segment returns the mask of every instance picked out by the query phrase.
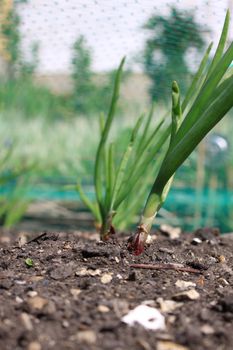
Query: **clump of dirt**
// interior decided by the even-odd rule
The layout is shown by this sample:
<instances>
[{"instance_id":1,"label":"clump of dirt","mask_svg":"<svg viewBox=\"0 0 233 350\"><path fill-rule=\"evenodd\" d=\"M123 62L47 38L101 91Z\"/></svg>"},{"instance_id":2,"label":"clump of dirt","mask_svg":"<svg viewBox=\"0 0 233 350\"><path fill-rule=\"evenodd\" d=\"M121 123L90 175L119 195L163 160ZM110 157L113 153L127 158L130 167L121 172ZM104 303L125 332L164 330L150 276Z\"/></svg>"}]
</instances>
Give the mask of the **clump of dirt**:
<instances>
[{"instance_id":1,"label":"clump of dirt","mask_svg":"<svg viewBox=\"0 0 233 350\"><path fill-rule=\"evenodd\" d=\"M233 240L231 236L220 236L213 230L200 230L192 234L182 234L173 240L161 233L157 233L156 238L141 256L133 256L126 250L127 238L122 237L105 243L99 242L96 235L88 232L60 233L43 233L36 237L20 234L18 239L11 240L8 236L1 235L0 250L0 349L8 350L17 349L38 350L57 349L91 349L180 350L221 350L233 350L233 254ZM122 322L122 317L141 303L158 309L165 318L165 329L156 331L144 329L139 323L132 327Z\"/></svg>"}]
</instances>

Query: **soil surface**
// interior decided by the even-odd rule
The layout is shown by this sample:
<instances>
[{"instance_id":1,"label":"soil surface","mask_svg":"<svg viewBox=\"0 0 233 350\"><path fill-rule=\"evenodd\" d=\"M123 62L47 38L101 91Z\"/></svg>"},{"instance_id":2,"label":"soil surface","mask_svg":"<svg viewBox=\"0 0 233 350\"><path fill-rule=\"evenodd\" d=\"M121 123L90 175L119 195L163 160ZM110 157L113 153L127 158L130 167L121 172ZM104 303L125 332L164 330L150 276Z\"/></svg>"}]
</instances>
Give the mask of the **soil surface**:
<instances>
[{"instance_id":1,"label":"soil surface","mask_svg":"<svg viewBox=\"0 0 233 350\"><path fill-rule=\"evenodd\" d=\"M233 240L231 236L219 236L217 230L205 229L191 234L182 234L174 239L169 238L169 234L158 232L151 244L141 256L132 256L127 249L127 237L117 237L106 243L99 242L97 234L88 232L60 233L44 233L33 237L25 233L11 239L5 234L0 235L0 350L35 350L60 349L121 350L125 349L144 350L233 350ZM126 324L121 320L129 311L142 304L158 310L166 322L163 329L149 330L137 323L133 327ZM145 269L132 267L131 264L146 264Z\"/></svg>"}]
</instances>

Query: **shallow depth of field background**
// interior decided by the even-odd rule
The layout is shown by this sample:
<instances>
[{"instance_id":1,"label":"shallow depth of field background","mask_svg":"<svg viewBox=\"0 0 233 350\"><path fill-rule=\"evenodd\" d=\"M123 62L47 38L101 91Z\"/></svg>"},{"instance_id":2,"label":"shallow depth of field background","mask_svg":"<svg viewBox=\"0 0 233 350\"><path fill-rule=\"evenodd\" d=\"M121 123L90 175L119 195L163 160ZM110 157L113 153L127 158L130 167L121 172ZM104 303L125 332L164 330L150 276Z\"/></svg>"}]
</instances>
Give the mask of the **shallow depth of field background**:
<instances>
[{"instance_id":1,"label":"shallow depth of field background","mask_svg":"<svg viewBox=\"0 0 233 350\"><path fill-rule=\"evenodd\" d=\"M70 190L68 185L82 181L90 198L94 195L92 180L93 163L99 135L98 120L100 113L106 113L110 102L114 73L122 57L127 57L116 121L111 138L120 139L123 147L127 132L141 112L148 111L153 100L155 104L154 121L165 115L170 118L170 85L174 78L180 83L181 91L185 91L206 47L212 40L217 43L227 7L233 12L233 1L227 0L166 1L136 0L56 0L17 0L0 0L0 203L0 222L2 226L34 230L57 228L64 229L76 229L90 225L89 215L75 190ZM164 222L189 230L203 226L218 226L223 233L233 231L233 135L233 111L220 123L177 172L173 186L163 210L156 223L160 224ZM231 22L230 41L233 37L233 28Z\"/></svg>"}]
</instances>

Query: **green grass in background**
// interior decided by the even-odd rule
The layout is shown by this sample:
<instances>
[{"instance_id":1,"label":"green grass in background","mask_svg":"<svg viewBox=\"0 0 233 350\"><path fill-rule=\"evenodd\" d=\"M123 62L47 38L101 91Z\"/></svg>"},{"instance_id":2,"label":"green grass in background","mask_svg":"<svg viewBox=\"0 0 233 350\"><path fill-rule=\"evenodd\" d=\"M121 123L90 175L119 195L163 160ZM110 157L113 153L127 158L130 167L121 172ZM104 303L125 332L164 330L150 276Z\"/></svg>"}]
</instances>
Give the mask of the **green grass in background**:
<instances>
[{"instance_id":1,"label":"green grass in background","mask_svg":"<svg viewBox=\"0 0 233 350\"><path fill-rule=\"evenodd\" d=\"M0 84L0 110L2 113L6 112L9 118L15 120L22 117L25 120L30 120L34 118L39 118L47 121L51 121L69 118L72 113L69 100L64 96L58 96L49 91L48 88L42 86L38 86L34 84L31 78L22 77L16 80L2 81Z\"/></svg>"},{"instance_id":2,"label":"green grass in background","mask_svg":"<svg viewBox=\"0 0 233 350\"><path fill-rule=\"evenodd\" d=\"M99 123L98 116L94 116L90 119L78 116L71 120L47 121L39 116L32 119L24 120L22 111L10 111L0 112L0 137L3 142L15 142L17 146L9 160L9 166L15 166L25 160L29 162L35 162L36 166L34 177L37 183L46 183L49 177L49 189L56 191L56 199L62 187L61 182L68 183L82 178L90 194L94 192L90 186L94 164L93 156L95 152L99 137L98 132ZM174 185L175 189L168 198L168 202L165 209L174 211L174 216L168 215L168 222L191 228L191 223L195 213L194 208L190 204L190 198L194 198L197 176L197 151L188 159L178 172ZM198 224L202 225L209 222L216 225L216 213L218 213L218 219L220 226L224 228L224 232L232 230L233 226L230 214L233 205L230 201L233 184L232 176L233 168L232 145L231 145L226 166L217 170L221 175L218 184L218 192L228 194L222 199L223 210L215 210L215 219L211 221L205 218L207 208L204 199L198 208L201 218ZM128 137L129 127L133 124L134 116L130 115L125 115L116 119L118 123L114 123L111 138L121 133L122 148ZM232 119L233 115L229 115L214 131L226 136L230 142L233 129ZM204 183L202 191L205 198L211 194L207 189L210 185L211 170L204 168ZM37 197L41 199L40 186L34 186L34 199L35 201ZM62 197L61 191L61 198L76 198L72 194ZM176 220L176 213L182 220ZM49 194L43 198L48 199Z\"/></svg>"}]
</instances>

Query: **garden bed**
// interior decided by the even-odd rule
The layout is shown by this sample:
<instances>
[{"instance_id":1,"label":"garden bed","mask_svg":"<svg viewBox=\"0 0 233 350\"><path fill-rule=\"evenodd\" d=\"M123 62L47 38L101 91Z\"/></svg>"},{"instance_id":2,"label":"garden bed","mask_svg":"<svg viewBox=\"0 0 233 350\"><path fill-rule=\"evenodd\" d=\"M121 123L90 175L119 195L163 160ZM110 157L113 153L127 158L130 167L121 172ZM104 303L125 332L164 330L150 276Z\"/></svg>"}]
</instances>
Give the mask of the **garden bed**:
<instances>
[{"instance_id":1,"label":"garden bed","mask_svg":"<svg viewBox=\"0 0 233 350\"><path fill-rule=\"evenodd\" d=\"M107 243L99 242L97 234L85 232L33 234L34 236L25 233L11 239L5 234L1 234L0 243L0 349L8 350L17 349L39 350L50 349L88 349L183 350L214 350L231 350L233 346L233 293L232 289L233 279L233 242L232 235L219 236L216 230L204 229L191 234L183 234L173 240L163 233L158 233L157 237L141 256L132 256L126 248L127 240L124 236L115 238ZM165 318L165 329L156 331L144 329L141 325L129 326L121 321L123 316L140 304L146 304L153 308L157 308ZM131 264L157 264L158 270L135 268ZM177 271L182 266L188 271Z\"/></svg>"}]
</instances>

